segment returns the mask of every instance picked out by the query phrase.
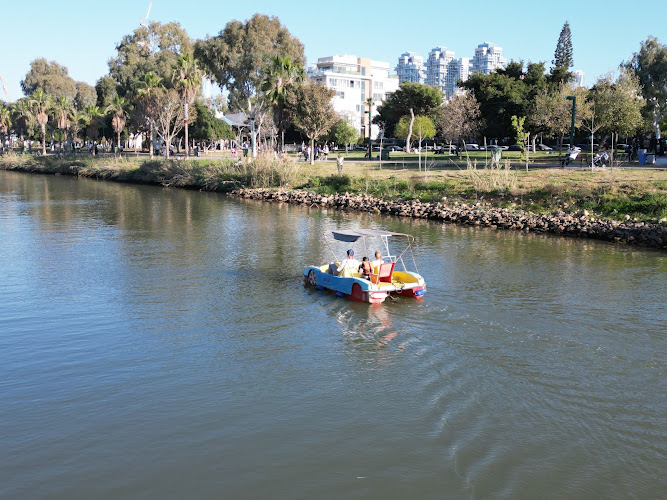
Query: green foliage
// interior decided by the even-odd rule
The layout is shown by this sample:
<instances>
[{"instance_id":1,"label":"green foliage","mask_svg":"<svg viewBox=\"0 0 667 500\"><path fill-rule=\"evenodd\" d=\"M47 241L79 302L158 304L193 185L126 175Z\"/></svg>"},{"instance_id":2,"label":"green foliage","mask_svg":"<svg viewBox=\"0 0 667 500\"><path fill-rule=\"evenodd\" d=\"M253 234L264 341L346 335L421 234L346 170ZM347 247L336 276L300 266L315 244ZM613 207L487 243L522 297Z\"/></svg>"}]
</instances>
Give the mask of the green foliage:
<instances>
[{"instance_id":1,"label":"green foliage","mask_svg":"<svg viewBox=\"0 0 667 500\"><path fill-rule=\"evenodd\" d=\"M554 59L552 62L555 68L562 68L569 69L573 64L573 51L570 26L568 22L566 21L560 33L554 55Z\"/></svg>"},{"instance_id":2,"label":"green foliage","mask_svg":"<svg viewBox=\"0 0 667 500\"><path fill-rule=\"evenodd\" d=\"M390 137L395 137L395 128L401 118L410 113L411 108L415 115L431 115L442 103L442 94L439 89L434 87L417 83L408 82L404 82L397 91L392 94L377 108L378 114L373 120L374 123L378 123L384 125L385 136Z\"/></svg>"},{"instance_id":3,"label":"green foliage","mask_svg":"<svg viewBox=\"0 0 667 500\"><path fill-rule=\"evenodd\" d=\"M312 82L308 82L292 88L288 95L287 106L296 127L300 130L310 139L312 148L313 142L328 132L338 118L333 108L331 100L335 94L335 90L329 89L321 85Z\"/></svg>"},{"instance_id":4,"label":"green foliage","mask_svg":"<svg viewBox=\"0 0 667 500\"><path fill-rule=\"evenodd\" d=\"M353 143L357 140L359 134L358 130L354 127L346 120L340 119L334 127L334 137L337 144L341 145L345 145L347 151L348 146Z\"/></svg>"},{"instance_id":5,"label":"green foliage","mask_svg":"<svg viewBox=\"0 0 667 500\"><path fill-rule=\"evenodd\" d=\"M529 137L529 133L524 130L524 125L526 118L522 117L512 116L511 119L513 128L515 133L514 137L517 144L522 147L522 153L525 149L525 145Z\"/></svg>"},{"instance_id":6,"label":"green foliage","mask_svg":"<svg viewBox=\"0 0 667 500\"><path fill-rule=\"evenodd\" d=\"M232 139L234 134L230 126L225 122L219 119L211 112L207 106L197 100L194 105L196 113L196 118L192 123L190 127L190 137L200 141L207 140L215 141L223 139Z\"/></svg>"},{"instance_id":7,"label":"green foliage","mask_svg":"<svg viewBox=\"0 0 667 500\"><path fill-rule=\"evenodd\" d=\"M277 17L255 14L251 19L244 22L236 20L230 21L217 36L197 42L195 49L195 55L202 63L205 70L222 87L226 88L229 93L229 109L249 111L254 104L252 100L258 96L266 69L272 65L276 56L284 57L288 56L295 65L303 67L305 60L303 44L282 25Z\"/></svg>"},{"instance_id":8,"label":"green foliage","mask_svg":"<svg viewBox=\"0 0 667 500\"><path fill-rule=\"evenodd\" d=\"M661 119L667 118L667 45L660 44L657 38L650 36L642 43L639 52L634 54L630 61L621 65L637 75L644 99L648 102L647 112L652 118L654 128L659 132Z\"/></svg>"},{"instance_id":9,"label":"green foliage","mask_svg":"<svg viewBox=\"0 0 667 500\"><path fill-rule=\"evenodd\" d=\"M142 26L129 35L125 36L117 46L117 56L109 61L109 74L117 83L117 91L120 96L133 96L137 94L147 73L151 72L161 78L163 85L170 87L172 75L178 66L178 61L181 54L192 52L192 41L177 21L165 24L157 22L152 22L147 26Z\"/></svg>"},{"instance_id":10,"label":"green foliage","mask_svg":"<svg viewBox=\"0 0 667 500\"><path fill-rule=\"evenodd\" d=\"M523 63L511 61L504 70L500 69L494 73L487 75L480 74L472 75L467 81L462 83L462 87L472 91L479 104L481 113L485 124L481 131L483 135L493 138L503 138L513 135L511 116L528 116L536 96L547 88L547 82L544 76L544 65L540 63L529 63L527 72L523 73Z\"/></svg>"},{"instance_id":11,"label":"green foliage","mask_svg":"<svg viewBox=\"0 0 667 500\"><path fill-rule=\"evenodd\" d=\"M68 97L71 101L75 100L77 93L76 83L68 74L67 68L53 61L49 62L43 58L39 58L32 61L30 65L30 69L21 83L22 90L27 97L33 95L35 91L40 90L54 98L64 97Z\"/></svg>"}]
</instances>

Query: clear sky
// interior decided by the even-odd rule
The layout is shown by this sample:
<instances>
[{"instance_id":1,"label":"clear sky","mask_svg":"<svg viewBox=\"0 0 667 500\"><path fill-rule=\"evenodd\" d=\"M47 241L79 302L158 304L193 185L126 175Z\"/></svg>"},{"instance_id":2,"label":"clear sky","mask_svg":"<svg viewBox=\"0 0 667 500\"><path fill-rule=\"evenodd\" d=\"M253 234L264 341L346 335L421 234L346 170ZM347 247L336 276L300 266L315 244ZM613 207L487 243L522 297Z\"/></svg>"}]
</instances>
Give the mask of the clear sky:
<instances>
[{"instance_id":1,"label":"clear sky","mask_svg":"<svg viewBox=\"0 0 667 500\"><path fill-rule=\"evenodd\" d=\"M630 59L649 35L656 36L662 44L667 43L667 15L663 1L651 0L640 2L563 0L559 2L478 0L474 2L408 1L277 1L154 0L149 19L162 22L179 21L192 38L217 35L231 19L247 20L256 12L279 17L292 34L303 42L309 65L325 55L350 54L396 64L399 55L408 50L419 53L426 58L430 49L440 45L455 51L456 57L471 57L477 44L491 42L502 47L507 60L544 61L550 67L559 33L565 21L569 21L572 32L574 68L585 71L587 85L593 84L596 78L616 69L621 62ZM66 66L74 79L92 84L108 71L107 62L115 53L115 47L124 35L132 32L146 14L150 0L121 0L100 3L87 0L33 1L3 0L0 10L0 74L4 79L12 101L22 96L20 85L33 59L43 57ZM9 100L1 89L0 98Z\"/></svg>"}]
</instances>

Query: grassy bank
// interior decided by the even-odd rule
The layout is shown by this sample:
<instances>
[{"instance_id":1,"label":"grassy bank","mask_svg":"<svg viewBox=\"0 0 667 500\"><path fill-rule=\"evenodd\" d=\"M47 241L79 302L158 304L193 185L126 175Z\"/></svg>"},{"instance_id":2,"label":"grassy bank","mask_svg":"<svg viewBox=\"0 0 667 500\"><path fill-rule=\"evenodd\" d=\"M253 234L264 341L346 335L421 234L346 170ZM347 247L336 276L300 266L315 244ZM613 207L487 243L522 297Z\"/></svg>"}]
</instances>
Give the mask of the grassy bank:
<instances>
[{"instance_id":1,"label":"grassy bank","mask_svg":"<svg viewBox=\"0 0 667 500\"><path fill-rule=\"evenodd\" d=\"M466 166L428 163L426 172L415 164L382 164L365 161L346 161L342 175L338 174L335 161L317 162L314 166L293 160L275 161L270 157L261 157L251 163L220 159L211 160L203 159L184 161L149 160L144 158L96 158L88 156L64 158L9 155L0 158L0 168L20 171L73 175L127 182L162 184L168 186L223 191L240 187L290 188L306 189L322 194L345 193L361 193L388 199L419 199L423 201L443 201L450 204L475 202L494 207L508 207L540 213L559 209L571 212L585 209L604 217L621 220L629 217L644 221L656 221L667 217L667 171L627 169L582 170L532 168L528 170L509 168L506 164L493 168L481 161L471 160Z\"/></svg>"}]
</instances>

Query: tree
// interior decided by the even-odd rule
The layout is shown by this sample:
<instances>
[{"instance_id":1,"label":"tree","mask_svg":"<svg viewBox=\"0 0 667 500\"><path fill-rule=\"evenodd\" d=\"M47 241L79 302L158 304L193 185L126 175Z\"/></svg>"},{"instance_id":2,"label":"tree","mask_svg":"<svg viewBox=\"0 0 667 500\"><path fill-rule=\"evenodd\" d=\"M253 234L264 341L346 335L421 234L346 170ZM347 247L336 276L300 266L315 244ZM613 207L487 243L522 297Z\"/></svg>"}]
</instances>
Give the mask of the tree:
<instances>
[{"instance_id":1,"label":"tree","mask_svg":"<svg viewBox=\"0 0 667 500\"><path fill-rule=\"evenodd\" d=\"M32 96L29 101L32 113L32 114L40 127L42 135L42 154L45 155L46 153L45 139L46 135L46 125L48 122L49 111L51 106L51 97L41 89L38 89L33 92Z\"/></svg>"},{"instance_id":2,"label":"tree","mask_svg":"<svg viewBox=\"0 0 667 500\"><path fill-rule=\"evenodd\" d=\"M337 117L332 105L331 100L336 94L334 90L312 82L308 82L301 85L293 87L288 94L287 98L288 108L293 118L295 126L309 138L311 150L314 151L315 141L327 132L336 121ZM314 164L314 155L311 153L311 165Z\"/></svg>"},{"instance_id":3,"label":"tree","mask_svg":"<svg viewBox=\"0 0 667 500\"><path fill-rule=\"evenodd\" d=\"M202 73L198 66L198 61L186 52L179 57L178 64L172 76L172 81L174 88L178 91L183 107L184 112L185 146L185 158L189 158L189 148L190 148L188 135L189 107L193 102L202 80Z\"/></svg>"},{"instance_id":4,"label":"tree","mask_svg":"<svg viewBox=\"0 0 667 500\"><path fill-rule=\"evenodd\" d=\"M525 72L522 61L511 61L505 69L499 69L494 73L488 75L482 74L473 75L466 81L462 83L462 87L472 91L480 106L481 114L484 120L484 125L482 132L485 136L500 139L513 136L513 131L511 121L511 116L528 116L534 98L548 86L544 76L544 63L529 63Z\"/></svg>"},{"instance_id":5,"label":"tree","mask_svg":"<svg viewBox=\"0 0 667 500\"><path fill-rule=\"evenodd\" d=\"M551 82L557 87L572 80L573 76L569 69L573 64L573 52L570 27L568 22L566 21L560 33L554 55L553 65L550 76Z\"/></svg>"},{"instance_id":6,"label":"tree","mask_svg":"<svg viewBox=\"0 0 667 500\"><path fill-rule=\"evenodd\" d=\"M54 115L56 126L61 132L60 150L62 153L62 136L67 136L67 132L70 126L72 115L74 111L74 107L69 98L62 96L55 100L52 108Z\"/></svg>"},{"instance_id":7,"label":"tree","mask_svg":"<svg viewBox=\"0 0 667 500\"><path fill-rule=\"evenodd\" d=\"M450 143L459 141L468 137L473 137L478 133L481 126L481 115L480 106L475 97L470 91L465 93L453 96L449 101L438 109L435 116L435 123L440 136L446 141Z\"/></svg>"},{"instance_id":8,"label":"tree","mask_svg":"<svg viewBox=\"0 0 667 500\"><path fill-rule=\"evenodd\" d=\"M190 130L190 137L196 140L203 141L209 140L216 141L223 139L231 139L235 136L230 126L222 120L218 119L206 105L198 100L194 103L196 115L195 119Z\"/></svg>"},{"instance_id":9,"label":"tree","mask_svg":"<svg viewBox=\"0 0 667 500\"><path fill-rule=\"evenodd\" d=\"M4 150L4 145L10 129L11 129L11 116L10 109L6 106L0 104L0 134L3 136L3 140L1 144Z\"/></svg>"},{"instance_id":10,"label":"tree","mask_svg":"<svg viewBox=\"0 0 667 500\"><path fill-rule=\"evenodd\" d=\"M76 82L76 95L73 102L77 110L82 110L86 107L91 105L95 105L97 101L97 94L96 89L92 86L84 82Z\"/></svg>"},{"instance_id":11,"label":"tree","mask_svg":"<svg viewBox=\"0 0 667 500\"><path fill-rule=\"evenodd\" d=\"M111 103L105 108L105 112L112 115L112 126L117 135L117 148L120 153L120 135L125 127L127 114L126 110L127 104L123 97L115 96Z\"/></svg>"},{"instance_id":12,"label":"tree","mask_svg":"<svg viewBox=\"0 0 667 500\"><path fill-rule=\"evenodd\" d=\"M152 73L161 78L164 86L170 87L172 76L177 67L180 54L192 52L192 43L188 35L177 22L162 24L158 22L152 22L147 26L142 26L129 35L125 36L117 46L117 56L109 61L109 74L117 83L116 91L120 96L130 98L136 95L142 86L146 73Z\"/></svg>"},{"instance_id":13,"label":"tree","mask_svg":"<svg viewBox=\"0 0 667 500\"><path fill-rule=\"evenodd\" d=\"M145 74L138 90L138 95L141 106L137 111L141 122L146 125L149 132L149 157L153 160L153 144L157 121L157 117L160 105L159 96L164 88L162 85L162 78L151 72Z\"/></svg>"},{"instance_id":14,"label":"tree","mask_svg":"<svg viewBox=\"0 0 667 500\"><path fill-rule=\"evenodd\" d=\"M76 96L76 83L68 74L67 68L53 61L49 62L45 58L40 58L32 61L30 65L30 69L21 83L21 88L26 96L31 96L36 91L41 89L46 94L50 96L54 99L61 97L68 97L72 102Z\"/></svg>"},{"instance_id":15,"label":"tree","mask_svg":"<svg viewBox=\"0 0 667 500\"><path fill-rule=\"evenodd\" d=\"M657 139L661 138L660 120L667 116L667 45L660 44L657 38L649 36L642 44L638 53L634 53L630 61L621 65L636 74L642 90L642 94L648 105L648 109L652 119L653 125Z\"/></svg>"},{"instance_id":16,"label":"tree","mask_svg":"<svg viewBox=\"0 0 667 500\"><path fill-rule=\"evenodd\" d=\"M218 35L198 42L195 48L195 55L201 62L207 74L211 75L220 87L228 89L229 108L233 110L253 111L253 100L257 97L267 68L271 67L276 56L289 57L294 65L303 67L305 63L304 49L303 44L282 25L277 17L256 14L244 23L237 20L230 21Z\"/></svg>"},{"instance_id":17,"label":"tree","mask_svg":"<svg viewBox=\"0 0 667 500\"><path fill-rule=\"evenodd\" d=\"M346 153L347 155L349 145L355 141L358 138L359 132L355 127L346 120L340 119L334 127L334 136L336 143L340 145L345 144Z\"/></svg>"},{"instance_id":18,"label":"tree","mask_svg":"<svg viewBox=\"0 0 667 500\"><path fill-rule=\"evenodd\" d=\"M104 115L98 106L90 105L83 110L83 120L86 127L86 134L94 143L99 136L99 130L100 120ZM95 156L95 149L93 146L92 153Z\"/></svg>"},{"instance_id":19,"label":"tree","mask_svg":"<svg viewBox=\"0 0 667 500\"><path fill-rule=\"evenodd\" d=\"M118 95L116 88L117 85L115 80L110 75L105 75L96 82L95 89L97 97L96 105L102 108L106 108L112 102L114 97Z\"/></svg>"},{"instance_id":20,"label":"tree","mask_svg":"<svg viewBox=\"0 0 667 500\"><path fill-rule=\"evenodd\" d=\"M174 137L180 132L184 125L184 110L181 99L178 92L173 89L166 89L162 88L156 94L157 111L156 120L156 129L158 134L165 143L166 153L166 158L169 159L170 155L170 148Z\"/></svg>"},{"instance_id":21,"label":"tree","mask_svg":"<svg viewBox=\"0 0 667 500\"><path fill-rule=\"evenodd\" d=\"M430 114L442 104L442 94L439 89L434 87L417 83L405 82L377 108L378 114L373 120L376 123L382 123L386 136L395 136L394 128L401 118L407 115L426 115ZM409 139L406 145L407 152L409 152Z\"/></svg>"},{"instance_id":22,"label":"tree","mask_svg":"<svg viewBox=\"0 0 667 500\"><path fill-rule=\"evenodd\" d=\"M303 67L292 62L290 56L284 56L276 55L271 66L264 69L264 78L261 85L261 89L265 94L268 101L273 108L273 117L275 126L276 126L279 140L277 142L279 151L284 151L284 133L289 119L289 115L287 111L287 95L291 87L304 81L305 74Z\"/></svg>"},{"instance_id":23,"label":"tree","mask_svg":"<svg viewBox=\"0 0 667 500\"><path fill-rule=\"evenodd\" d=\"M590 99L595 105L598 115L601 130L612 135L612 148L619 134L632 135L642 124L641 110L644 103L640 95L640 90L638 78L635 74L623 69L615 82L610 74L600 78L590 92Z\"/></svg>"},{"instance_id":24,"label":"tree","mask_svg":"<svg viewBox=\"0 0 667 500\"><path fill-rule=\"evenodd\" d=\"M410 136L413 131L418 138L419 150L419 169L421 172L421 152L422 140L432 138L435 136L436 130L432 120L427 116L420 115L413 117L407 115L401 118L395 128L395 136L402 138L406 138L406 150L408 150Z\"/></svg>"},{"instance_id":25,"label":"tree","mask_svg":"<svg viewBox=\"0 0 667 500\"><path fill-rule=\"evenodd\" d=\"M22 145L23 145L24 136L27 132L30 126L30 122L32 118L32 113L30 104L28 98L24 98L16 101L13 106L13 119L16 129L20 136Z\"/></svg>"}]
</instances>

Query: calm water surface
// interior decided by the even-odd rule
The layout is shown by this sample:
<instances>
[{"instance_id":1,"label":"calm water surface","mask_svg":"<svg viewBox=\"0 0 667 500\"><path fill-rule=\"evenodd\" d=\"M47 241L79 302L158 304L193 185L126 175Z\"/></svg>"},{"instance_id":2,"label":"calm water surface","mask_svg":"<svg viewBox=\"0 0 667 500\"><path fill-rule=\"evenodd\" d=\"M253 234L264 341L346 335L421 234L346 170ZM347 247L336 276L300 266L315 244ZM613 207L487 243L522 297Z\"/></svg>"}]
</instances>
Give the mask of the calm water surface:
<instances>
[{"instance_id":1,"label":"calm water surface","mask_svg":"<svg viewBox=\"0 0 667 500\"><path fill-rule=\"evenodd\" d=\"M667 494L667 263L665 253L593 242L448 226L431 223L243 201L212 194L55 177L0 172L0 497L40 499L167 498L361 498L365 499L520 498L664 498ZM330 259L320 236L324 230L370 226L414 234L418 241L417 262L430 290L422 302L404 300L371 307L302 287L303 267Z\"/></svg>"}]
</instances>

